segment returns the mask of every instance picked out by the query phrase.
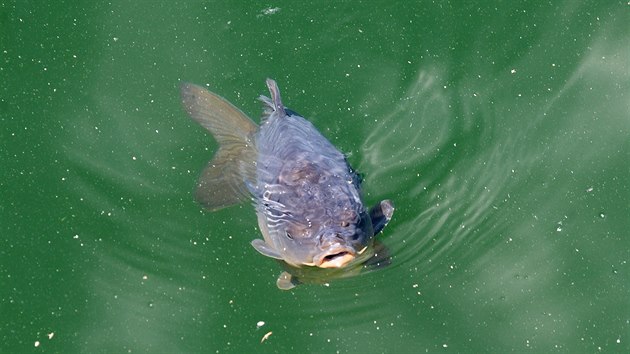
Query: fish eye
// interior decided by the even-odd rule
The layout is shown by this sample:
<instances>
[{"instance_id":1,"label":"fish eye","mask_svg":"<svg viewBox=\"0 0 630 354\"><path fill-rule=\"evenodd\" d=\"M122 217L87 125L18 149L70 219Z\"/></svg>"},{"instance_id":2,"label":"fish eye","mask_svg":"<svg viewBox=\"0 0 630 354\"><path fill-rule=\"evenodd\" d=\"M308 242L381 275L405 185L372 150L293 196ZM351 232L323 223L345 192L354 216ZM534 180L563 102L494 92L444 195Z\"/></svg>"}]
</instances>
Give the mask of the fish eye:
<instances>
[{"instance_id":1,"label":"fish eye","mask_svg":"<svg viewBox=\"0 0 630 354\"><path fill-rule=\"evenodd\" d=\"M293 236L287 231L285 231L286 237L290 239L293 239Z\"/></svg>"}]
</instances>

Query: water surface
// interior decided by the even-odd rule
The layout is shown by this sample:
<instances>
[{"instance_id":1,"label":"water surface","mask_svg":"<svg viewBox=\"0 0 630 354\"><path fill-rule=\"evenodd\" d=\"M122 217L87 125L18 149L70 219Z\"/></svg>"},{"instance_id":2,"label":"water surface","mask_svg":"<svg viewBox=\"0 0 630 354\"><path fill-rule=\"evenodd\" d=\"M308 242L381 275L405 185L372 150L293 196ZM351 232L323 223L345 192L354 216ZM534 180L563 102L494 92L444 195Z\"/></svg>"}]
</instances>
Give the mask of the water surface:
<instances>
[{"instance_id":1,"label":"water surface","mask_svg":"<svg viewBox=\"0 0 630 354\"><path fill-rule=\"evenodd\" d=\"M629 19L627 2L561 1L550 4L501 2L340 2L328 5L288 1L250 5L215 2L112 2L98 6L89 1L78 7L10 2L1 5L0 167L0 319L0 352L350 352L523 352L620 353L630 351L630 234L630 125ZM245 205L207 214L191 199L196 177L217 147L213 139L187 117L179 102L178 85L181 80L207 85L257 120L261 112L256 97L265 92L264 78L277 79L286 104L311 120L365 176L365 198L368 205L388 197L395 201L398 210L381 237L394 256L391 267L337 282L279 291L274 284L281 267L256 252L248 243L259 235L252 207Z\"/></svg>"}]
</instances>

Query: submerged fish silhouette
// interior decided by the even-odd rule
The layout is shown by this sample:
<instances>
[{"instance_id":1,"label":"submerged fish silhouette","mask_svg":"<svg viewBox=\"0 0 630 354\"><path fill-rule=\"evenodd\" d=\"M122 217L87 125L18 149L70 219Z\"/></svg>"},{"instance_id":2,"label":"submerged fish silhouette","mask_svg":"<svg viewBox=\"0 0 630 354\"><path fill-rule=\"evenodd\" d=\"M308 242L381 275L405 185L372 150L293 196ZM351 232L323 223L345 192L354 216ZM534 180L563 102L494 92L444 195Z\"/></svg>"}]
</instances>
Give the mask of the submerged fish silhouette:
<instances>
[{"instance_id":1,"label":"submerged fish silhouette","mask_svg":"<svg viewBox=\"0 0 630 354\"><path fill-rule=\"evenodd\" d=\"M242 112L224 99L194 84L182 83L181 90L183 105L190 116L210 132L219 143L219 150L200 176L195 194L196 200L210 210L217 210L249 199L253 201L264 240L256 239L252 242L253 247L262 254L285 262L287 271L282 273L277 283L279 288L288 289L301 281L294 271L306 266L322 268L356 268L374 256L373 236L384 228L391 218L394 210L393 204L388 200L381 201L368 211L360 199L360 178L348 164L345 157L305 119L282 105L279 90L275 81L268 79L267 84L271 97L260 96L264 106L264 113L259 127Z\"/></svg>"}]
</instances>

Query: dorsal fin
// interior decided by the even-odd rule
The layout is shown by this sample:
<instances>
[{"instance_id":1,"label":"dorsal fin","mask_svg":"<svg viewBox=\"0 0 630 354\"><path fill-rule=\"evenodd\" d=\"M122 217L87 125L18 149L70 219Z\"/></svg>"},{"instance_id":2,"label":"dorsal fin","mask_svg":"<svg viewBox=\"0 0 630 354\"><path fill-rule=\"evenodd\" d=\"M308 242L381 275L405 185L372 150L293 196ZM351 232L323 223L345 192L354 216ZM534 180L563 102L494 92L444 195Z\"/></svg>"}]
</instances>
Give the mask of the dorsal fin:
<instances>
[{"instance_id":1,"label":"dorsal fin","mask_svg":"<svg viewBox=\"0 0 630 354\"><path fill-rule=\"evenodd\" d=\"M281 100L280 92L276 82L272 79L267 78L266 83L268 88L271 96L271 98L262 95L258 98L264 103L264 110L262 120L263 124L273 113L277 114L276 118L281 118L287 115L285 108Z\"/></svg>"}]
</instances>

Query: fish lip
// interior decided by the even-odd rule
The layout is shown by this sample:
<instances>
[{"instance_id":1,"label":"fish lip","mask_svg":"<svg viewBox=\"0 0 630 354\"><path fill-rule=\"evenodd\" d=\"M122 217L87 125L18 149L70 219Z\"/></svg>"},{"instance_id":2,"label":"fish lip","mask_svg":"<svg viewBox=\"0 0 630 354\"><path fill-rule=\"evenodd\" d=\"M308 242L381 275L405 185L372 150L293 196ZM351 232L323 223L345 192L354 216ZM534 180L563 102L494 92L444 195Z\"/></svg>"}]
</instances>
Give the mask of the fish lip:
<instances>
[{"instance_id":1,"label":"fish lip","mask_svg":"<svg viewBox=\"0 0 630 354\"><path fill-rule=\"evenodd\" d=\"M337 246L330 249L325 252L315 263L316 266L322 268L341 268L346 266L356 258L356 253L353 249L346 247L341 246Z\"/></svg>"}]
</instances>

